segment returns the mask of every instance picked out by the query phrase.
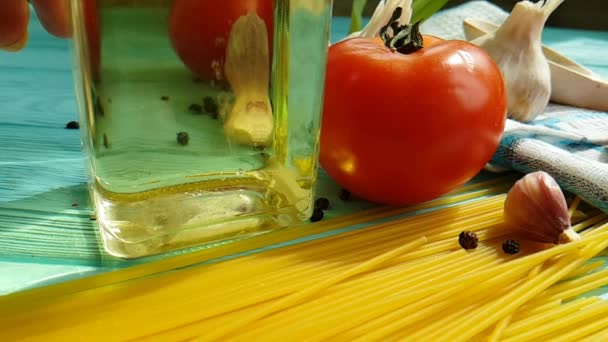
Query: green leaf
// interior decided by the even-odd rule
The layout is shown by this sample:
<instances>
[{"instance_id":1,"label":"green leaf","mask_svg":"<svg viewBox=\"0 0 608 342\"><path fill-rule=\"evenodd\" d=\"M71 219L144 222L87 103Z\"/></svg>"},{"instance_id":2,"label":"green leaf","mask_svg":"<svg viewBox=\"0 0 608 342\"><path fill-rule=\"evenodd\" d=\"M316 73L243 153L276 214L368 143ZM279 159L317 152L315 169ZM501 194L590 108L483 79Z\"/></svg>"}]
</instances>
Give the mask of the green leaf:
<instances>
[{"instance_id":1,"label":"green leaf","mask_svg":"<svg viewBox=\"0 0 608 342\"><path fill-rule=\"evenodd\" d=\"M349 31L351 33L358 31L362 29L362 21L363 11L368 0L353 0L351 15L351 25Z\"/></svg>"},{"instance_id":2,"label":"green leaf","mask_svg":"<svg viewBox=\"0 0 608 342\"><path fill-rule=\"evenodd\" d=\"M414 23L425 20L429 18L443 7L449 0L413 0L412 7L412 17L410 23ZM349 31L351 33L362 29L363 13L367 0L353 0L351 15L351 25ZM385 0L377 0L381 2Z\"/></svg>"},{"instance_id":3,"label":"green leaf","mask_svg":"<svg viewBox=\"0 0 608 342\"><path fill-rule=\"evenodd\" d=\"M411 23L415 23L421 21L423 21L429 18L443 7L449 0L413 0L412 9L412 14Z\"/></svg>"}]
</instances>

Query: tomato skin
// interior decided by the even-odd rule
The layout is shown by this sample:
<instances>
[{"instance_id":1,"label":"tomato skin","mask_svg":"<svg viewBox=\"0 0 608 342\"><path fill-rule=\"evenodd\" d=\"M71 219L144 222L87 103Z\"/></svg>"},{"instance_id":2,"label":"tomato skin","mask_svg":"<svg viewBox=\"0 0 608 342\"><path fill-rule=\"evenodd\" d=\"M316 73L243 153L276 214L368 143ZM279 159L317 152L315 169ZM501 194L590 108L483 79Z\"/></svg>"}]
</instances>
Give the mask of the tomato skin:
<instances>
[{"instance_id":1,"label":"tomato skin","mask_svg":"<svg viewBox=\"0 0 608 342\"><path fill-rule=\"evenodd\" d=\"M92 77L94 81L99 81L101 78L101 34L100 21L97 3L97 0L82 0L81 6L83 14L83 23L84 25L87 43L87 49L89 60Z\"/></svg>"},{"instance_id":2,"label":"tomato skin","mask_svg":"<svg viewBox=\"0 0 608 342\"><path fill-rule=\"evenodd\" d=\"M169 36L174 49L180 58L191 71L207 80L223 79L223 69L226 48L232 24L240 17L254 11L263 19L266 24L269 41L270 55L272 55L272 47L274 27L274 9L273 0L175 0L169 19Z\"/></svg>"},{"instance_id":3,"label":"tomato skin","mask_svg":"<svg viewBox=\"0 0 608 342\"><path fill-rule=\"evenodd\" d=\"M463 41L446 41L433 37L425 37L425 47L409 55L390 51L379 39L355 38L330 46L327 68L325 97L321 136L320 163L333 179L354 194L369 201L393 205L415 204L436 198L465 183L477 174L491 158L497 147L505 124L507 107L503 79L497 66L482 49Z\"/></svg>"}]
</instances>

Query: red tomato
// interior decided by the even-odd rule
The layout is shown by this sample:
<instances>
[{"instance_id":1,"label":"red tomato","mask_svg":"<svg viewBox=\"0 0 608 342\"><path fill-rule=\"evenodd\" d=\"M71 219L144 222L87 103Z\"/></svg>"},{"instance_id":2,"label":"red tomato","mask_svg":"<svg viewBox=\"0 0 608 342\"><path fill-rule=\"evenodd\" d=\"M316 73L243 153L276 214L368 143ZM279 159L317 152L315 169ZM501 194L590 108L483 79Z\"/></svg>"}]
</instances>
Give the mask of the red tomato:
<instances>
[{"instance_id":1,"label":"red tomato","mask_svg":"<svg viewBox=\"0 0 608 342\"><path fill-rule=\"evenodd\" d=\"M175 0L169 20L169 34L171 42L177 54L189 69L200 76L209 80L222 79L226 48L232 24L240 17L251 12L256 12L266 23L269 41L269 51L272 51L273 32L274 28L273 0Z\"/></svg>"},{"instance_id":2,"label":"red tomato","mask_svg":"<svg viewBox=\"0 0 608 342\"><path fill-rule=\"evenodd\" d=\"M88 50L90 66L93 79L96 81L100 80L101 56L101 44L100 37L101 33L100 28L100 22L97 4L97 0L84 0L81 5L82 7L84 28L86 32L87 45Z\"/></svg>"},{"instance_id":3,"label":"red tomato","mask_svg":"<svg viewBox=\"0 0 608 342\"><path fill-rule=\"evenodd\" d=\"M342 186L357 196L370 201L394 205L413 204L437 198L474 177L490 159L497 147L506 119L506 98L503 80L497 66L482 49L463 41L447 41L432 37L424 37L425 47L408 55L392 51L379 39L355 38L333 45L329 50L321 140L320 162L329 175Z\"/></svg>"}]
</instances>

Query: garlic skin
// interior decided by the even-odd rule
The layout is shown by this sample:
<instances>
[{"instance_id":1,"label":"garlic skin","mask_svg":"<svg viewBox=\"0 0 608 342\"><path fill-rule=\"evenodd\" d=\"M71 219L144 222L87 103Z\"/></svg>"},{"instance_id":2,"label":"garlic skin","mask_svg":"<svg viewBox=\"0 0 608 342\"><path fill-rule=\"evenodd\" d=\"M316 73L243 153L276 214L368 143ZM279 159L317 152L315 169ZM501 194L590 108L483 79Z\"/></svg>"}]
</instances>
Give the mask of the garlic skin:
<instances>
[{"instance_id":1,"label":"garlic skin","mask_svg":"<svg viewBox=\"0 0 608 342\"><path fill-rule=\"evenodd\" d=\"M369 38L378 37L381 29L391 20L392 15L397 7L401 7L403 11L399 19L399 25L405 25L410 24L412 13L412 0L380 0L369 22L361 31L354 32L341 40L344 40L356 37L365 37Z\"/></svg>"},{"instance_id":2,"label":"garlic skin","mask_svg":"<svg viewBox=\"0 0 608 342\"><path fill-rule=\"evenodd\" d=\"M504 206L504 220L510 228L534 241L545 243L561 244L581 239L579 235L571 228L571 222L565 197L556 181L548 174L542 171L538 171L526 175L515 183L508 193Z\"/></svg>"},{"instance_id":3,"label":"garlic skin","mask_svg":"<svg viewBox=\"0 0 608 342\"><path fill-rule=\"evenodd\" d=\"M235 96L235 101L225 120L224 129L226 135L230 141L239 144L254 146L266 146L271 144L274 124L273 114L268 92L270 73L270 63L267 31L265 23L254 11L241 17L233 24L226 50L225 75Z\"/></svg>"},{"instance_id":4,"label":"garlic skin","mask_svg":"<svg viewBox=\"0 0 608 342\"><path fill-rule=\"evenodd\" d=\"M550 99L551 93L551 74L549 64L542 50L541 37L542 31L548 17L564 0L542 0L536 3L525 0L517 3L505 21L496 31L485 35L470 42L484 49L494 60L501 70L507 92L509 117L522 122L528 122L533 120L544 111Z\"/></svg>"}]
</instances>

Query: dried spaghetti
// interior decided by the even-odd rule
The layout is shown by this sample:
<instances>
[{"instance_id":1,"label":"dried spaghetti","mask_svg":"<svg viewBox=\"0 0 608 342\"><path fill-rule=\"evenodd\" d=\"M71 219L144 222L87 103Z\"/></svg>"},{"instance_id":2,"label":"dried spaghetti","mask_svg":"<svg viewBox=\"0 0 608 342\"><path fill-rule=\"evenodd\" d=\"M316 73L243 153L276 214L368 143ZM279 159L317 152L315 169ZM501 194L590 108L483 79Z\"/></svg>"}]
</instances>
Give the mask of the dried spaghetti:
<instances>
[{"instance_id":1,"label":"dried spaghetti","mask_svg":"<svg viewBox=\"0 0 608 342\"><path fill-rule=\"evenodd\" d=\"M12 310L0 324L0 340L34 337L46 340L65 340L88 336L102 336L108 339L131 339L272 340L285 337L310 340L371 340L400 339L444 341L489 340L516 341L604 336L608 324L600 318L608 313L608 303L597 297L579 298L583 294L608 284L608 270L600 270L604 263L592 259L608 246L608 216L592 210L583 211L573 228L582 232L583 240L563 245L551 246L521 241L521 252L515 256L502 253L501 242L511 237L501 221L505 195L495 195L423 214L407 217L334 236L242 257L214 264L199 266L73 294L21 310ZM464 229L476 232L480 241L478 248L464 251L458 244L457 236ZM108 329L108 317L112 320L112 328Z\"/></svg>"}]
</instances>

